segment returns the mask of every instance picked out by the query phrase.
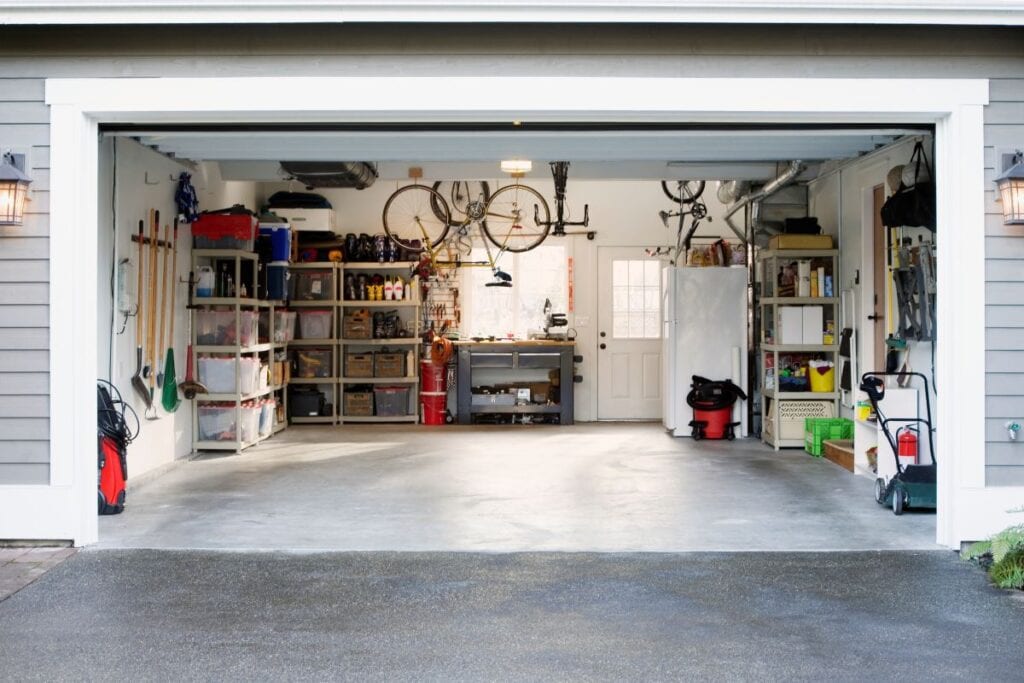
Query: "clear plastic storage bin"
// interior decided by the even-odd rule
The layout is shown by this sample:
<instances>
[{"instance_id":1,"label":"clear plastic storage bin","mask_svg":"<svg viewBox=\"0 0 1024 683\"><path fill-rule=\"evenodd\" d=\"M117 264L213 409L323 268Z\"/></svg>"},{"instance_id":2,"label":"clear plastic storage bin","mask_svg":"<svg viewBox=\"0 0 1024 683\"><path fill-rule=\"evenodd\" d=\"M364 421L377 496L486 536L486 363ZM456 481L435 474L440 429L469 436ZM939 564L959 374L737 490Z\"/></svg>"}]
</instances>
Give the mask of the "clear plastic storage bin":
<instances>
[{"instance_id":1,"label":"clear plastic storage bin","mask_svg":"<svg viewBox=\"0 0 1024 683\"><path fill-rule=\"evenodd\" d=\"M197 343L201 345L233 345L237 343L243 346L250 346L258 343L259 333L259 317L256 311L240 311L239 316L239 326L236 331L236 316L234 310L197 310L195 319Z\"/></svg>"},{"instance_id":2,"label":"clear plastic storage bin","mask_svg":"<svg viewBox=\"0 0 1024 683\"><path fill-rule=\"evenodd\" d=\"M409 392L409 387L390 386L386 387L374 387L374 394L375 412L377 416L384 417L394 417L405 416L409 414L408 396Z\"/></svg>"},{"instance_id":3,"label":"clear plastic storage bin","mask_svg":"<svg viewBox=\"0 0 1024 683\"><path fill-rule=\"evenodd\" d=\"M204 384L210 393L219 394L234 393L236 389L235 382L236 364L238 370L240 382L240 393L244 395L254 393L259 385L260 362L256 358L242 358L238 361L232 356L200 356L197 360L199 381Z\"/></svg>"},{"instance_id":4,"label":"clear plastic storage bin","mask_svg":"<svg viewBox=\"0 0 1024 683\"><path fill-rule=\"evenodd\" d=\"M334 270L294 269L291 275L292 291L292 300L302 301L334 300Z\"/></svg>"},{"instance_id":5,"label":"clear plastic storage bin","mask_svg":"<svg viewBox=\"0 0 1024 683\"><path fill-rule=\"evenodd\" d=\"M332 361L333 351L330 347L323 348L315 347L295 349L296 375L293 379L328 378L332 377Z\"/></svg>"},{"instance_id":6,"label":"clear plastic storage bin","mask_svg":"<svg viewBox=\"0 0 1024 683\"><path fill-rule=\"evenodd\" d=\"M299 330L303 339L328 339L332 338L333 312L331 309L310 309L298 311Z\"/></svg>"}]
</instances>

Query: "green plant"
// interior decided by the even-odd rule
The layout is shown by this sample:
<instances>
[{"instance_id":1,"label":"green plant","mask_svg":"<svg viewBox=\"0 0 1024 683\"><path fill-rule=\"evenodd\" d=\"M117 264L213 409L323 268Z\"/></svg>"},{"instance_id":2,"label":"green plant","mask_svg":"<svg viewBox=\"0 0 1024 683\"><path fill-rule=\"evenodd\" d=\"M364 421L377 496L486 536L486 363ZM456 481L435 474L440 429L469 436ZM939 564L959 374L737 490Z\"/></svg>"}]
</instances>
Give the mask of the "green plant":
<instances>
[{"instance_id":1,"label":"green plant","mask_svg":"<svg viewBox=\"0 0 1024 683\"><path fill-rule=\"evenodd\" d=\"M1024 590L1024 524L1007 527L987 540L972 544L961 555L963 559L976 562L987 570L990 578L994 584L1002 588L1019 589ZM1015 509L1010 512L1022 512L1024 509Z\"/></svg>"}]
</instances>

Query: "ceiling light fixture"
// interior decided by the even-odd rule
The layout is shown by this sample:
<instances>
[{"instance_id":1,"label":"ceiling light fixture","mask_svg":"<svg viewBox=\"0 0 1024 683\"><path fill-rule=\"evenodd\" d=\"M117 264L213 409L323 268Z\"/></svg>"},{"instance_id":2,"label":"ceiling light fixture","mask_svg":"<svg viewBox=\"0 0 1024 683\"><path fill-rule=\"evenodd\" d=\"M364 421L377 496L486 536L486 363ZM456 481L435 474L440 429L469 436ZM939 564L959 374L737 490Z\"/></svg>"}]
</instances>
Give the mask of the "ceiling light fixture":
<instances>
[{"instance_id":1,"label":"ceiling light fixture","mask_svg":"<svg viewBox=\"0 0 1024 683\"><path fill-rule=\"evenodd\" d=\"M516 177L521 177L532 170L532 161L520 159L510 159L508 160L501 160L500 165L501 171Z\"/></svg>"}]
</instances>

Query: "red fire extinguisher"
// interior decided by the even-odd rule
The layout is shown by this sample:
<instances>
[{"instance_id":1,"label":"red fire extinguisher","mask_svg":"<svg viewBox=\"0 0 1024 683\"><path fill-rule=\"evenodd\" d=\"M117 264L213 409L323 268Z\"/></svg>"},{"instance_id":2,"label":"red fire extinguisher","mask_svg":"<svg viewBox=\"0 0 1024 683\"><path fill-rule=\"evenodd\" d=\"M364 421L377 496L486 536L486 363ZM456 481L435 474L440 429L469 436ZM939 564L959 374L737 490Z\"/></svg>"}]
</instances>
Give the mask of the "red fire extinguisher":
<instances>
[{"instance_id":1,"label":"red fire extinguisher","mask_svg":"<svg viewBox=\"0 0 1024 683\"><path fill-rule=\"evenodd\" d=\"M901 460L909 460L910 462L905 464L917 464L918 460L918 438L917 431L912 428L904 426L899 429L897 433L898 455Z\"/></svg>"}]
</instances>

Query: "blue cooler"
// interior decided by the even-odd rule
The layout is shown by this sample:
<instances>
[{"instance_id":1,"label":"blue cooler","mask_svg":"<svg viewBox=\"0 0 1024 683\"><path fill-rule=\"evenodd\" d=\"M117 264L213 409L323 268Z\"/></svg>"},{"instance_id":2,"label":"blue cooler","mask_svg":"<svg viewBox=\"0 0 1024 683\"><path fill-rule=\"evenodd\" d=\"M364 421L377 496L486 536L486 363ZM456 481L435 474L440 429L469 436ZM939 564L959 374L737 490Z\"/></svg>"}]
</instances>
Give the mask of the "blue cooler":
<instances>
[{"instance_id":1,"label":"blue cooler","mask_svg":"<svg viewBox=\"0 0 1024 683\"><path fill-rule=\"evenodd\" d=\"M272 300L286 300L288 296L289 262L270 262L266 267L267 275L267 299Z\"/></svg>"},{"instance_id":2,"label":"blue cooler","mask_svg":"<svg viewBox=\"0 0 1024 683\"><path fill-rule=\"evenodd\" d=\"M270 239L271 249L271 262L286 262L290 261L291 255L291 242L292 236L291 229L288 223L259 223L259 236Z\"/></svg>"}]
</instances>

